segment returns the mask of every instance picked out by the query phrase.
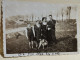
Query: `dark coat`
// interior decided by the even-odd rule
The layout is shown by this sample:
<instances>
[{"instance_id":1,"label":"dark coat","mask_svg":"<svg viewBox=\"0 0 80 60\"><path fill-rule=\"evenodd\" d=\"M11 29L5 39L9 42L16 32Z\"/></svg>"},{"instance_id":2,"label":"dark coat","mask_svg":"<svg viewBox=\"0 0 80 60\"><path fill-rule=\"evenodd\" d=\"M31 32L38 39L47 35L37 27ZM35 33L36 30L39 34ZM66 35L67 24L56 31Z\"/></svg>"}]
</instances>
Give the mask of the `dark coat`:
<instances>
[{"instance_id":1,"label":"dark coat","mask_svg":"<svg viewBox=\"0 0 80 60\"><path fill-rule=\"evenodd\" d=\"M35 37L38 42L40 38L41 40L41 27L42 26L38 27L35 25L34 25Z\"/></svg>"},{"instance_id":2,"label":"dark coat","mask_svg":"<svg viewBox=\"0 0 80 60\"><path fill-rule=\"evenodd\" d=\"M27 28L27 33L29 41L33 41L34 36L33 32L32 27L31 28Z\"/></svg>"},{"instance_id":3,"label":"dark coat","mask_svg":"<svg viewBox=\"0 0 80 60\"><path fill-rule=\"evenodd\" d=\"M41 28L41 35L42 39L47 39L47 25L43 25L42 23Z\"/></svg>"},{"instance_id":4,"label":"dark coat","mask_svg":"<svg viewBox=\"0 0 80 60\"><path fill-rule=\"evenodd\" d=\"M56 21L52 19L52 20L47 22L47 29L50 28L50 30L47 30L47 38L49 43L55 42L56 39L55 34L55 27Z\"/></svg>"},{"instance_id":5,"label":"dark coat","mask_svg":"<svg viewBox=\"0 0 80 60\"><path fill-rule=\"evenodd\" d=\"M51 28L51 30L55 30L55 27L56 21L52 19L53 20L51 20L47 22L48 28Z\"/></svg>"}]
</instances>

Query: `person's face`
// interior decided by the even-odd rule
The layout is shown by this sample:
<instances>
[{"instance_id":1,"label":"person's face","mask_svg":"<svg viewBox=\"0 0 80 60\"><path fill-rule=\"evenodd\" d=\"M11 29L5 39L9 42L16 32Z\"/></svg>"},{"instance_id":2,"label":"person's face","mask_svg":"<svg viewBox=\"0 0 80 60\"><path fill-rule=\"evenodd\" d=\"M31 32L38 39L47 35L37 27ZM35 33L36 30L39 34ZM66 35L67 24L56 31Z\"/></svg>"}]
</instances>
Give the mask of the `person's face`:
<instances>
[{"instance_id":1,"label":"person's face","mask_svg":"<svg viewBox=\"0 0 80 60\"><path fill-rule=\"evenodd\" d=\"M52 19L52 16L49 16L50 19Z\"/></svg>"},{"instance_id":2,"label":"person's face","mask_svg":"<svg viewBox=\"0 0 80 60\"><path fill-rule=\"evenodd\" d=\"M43 22L46 22L46 19L44 19Z\"/></svg>"},{"instance_id":3,"label":"person's face","mask_svg":"<svg viewBox=\"0 0 80 60\"><path fill-rule=\"evenodd\" d=\"M43 21L40 20L39 22L41 23Z\"/></svg>"},{"instance_id":4,"label":"person's face","mask_svg":"<svg viewBox=\"0 0 80 60\"><path fill-rule=\"evenodd\" d=\"M28 23L28 27L31 27L30 23L29 25Z\"/></svg>"},{"instance_id":5,"label":"person's face","mask_svg":"<svg viewBox=\"0 0 80 60\"><path fill-rule=\"evenodd\" d=\"M36 24L39 24L39 21L37 21Z\"/></svg>"}]
</instances>

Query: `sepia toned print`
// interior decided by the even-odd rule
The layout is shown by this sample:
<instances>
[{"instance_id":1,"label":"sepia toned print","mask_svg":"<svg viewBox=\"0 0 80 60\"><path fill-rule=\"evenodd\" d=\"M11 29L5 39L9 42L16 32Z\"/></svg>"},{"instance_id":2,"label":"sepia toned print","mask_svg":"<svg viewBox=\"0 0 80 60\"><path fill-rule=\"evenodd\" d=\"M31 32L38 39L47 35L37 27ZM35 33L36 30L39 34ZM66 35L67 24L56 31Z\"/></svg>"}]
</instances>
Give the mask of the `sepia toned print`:
<instances>
[{"instance_id":1,"label":"sepia toned print","mask_svg":"<svg viewBox=\"0 0 80 60\"><path fill-rule=\"evenodd\" d=\"M77 16L78 18L77 13L77 7L76 5L58 4L41 3L39 2L29 2L25 1L27 2L22 1L24 2L18 1L10 1L6 0L6 1L4 0L3 3L3 23L4 21L3 25L4 29L3 27L4 32L3 35L4 41L3 45L4 43L4 56L6 57L21 56L25 56L30 54L35 55L39 55L41 53L42 55L46 55L50 53L51 55L64 53L64 51L66 55L69 52L75 52L79 51L77 49Z\"/></svg>"}]
</instances>

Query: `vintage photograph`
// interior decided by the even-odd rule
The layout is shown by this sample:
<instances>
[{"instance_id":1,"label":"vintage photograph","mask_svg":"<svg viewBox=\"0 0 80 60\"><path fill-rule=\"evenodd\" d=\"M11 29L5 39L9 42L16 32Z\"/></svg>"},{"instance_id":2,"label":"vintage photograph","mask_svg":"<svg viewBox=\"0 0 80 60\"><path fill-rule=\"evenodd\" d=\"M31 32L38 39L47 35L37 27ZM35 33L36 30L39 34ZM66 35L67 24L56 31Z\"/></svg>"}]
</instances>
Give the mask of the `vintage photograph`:
<instances>
[{"instance_id":1,"label":"vintage photograph","mask_svg":"<svg viewBox=\"0 0 80 60\"><path fill-rule=\"evenodd\" d=\"M77 16L78 18L77 13L78 15L77 10L77 5L69 4L57 4L41 2L37 2L21 1L16 1L4 0L3 3L3 37L4 55L5 57L22 56L24 55L25 56L30 53L35 53L33 54L42 53L54 53L56 52L61 53L76 52L78 51L77 46Z\"/></svg>"}]
</instances>

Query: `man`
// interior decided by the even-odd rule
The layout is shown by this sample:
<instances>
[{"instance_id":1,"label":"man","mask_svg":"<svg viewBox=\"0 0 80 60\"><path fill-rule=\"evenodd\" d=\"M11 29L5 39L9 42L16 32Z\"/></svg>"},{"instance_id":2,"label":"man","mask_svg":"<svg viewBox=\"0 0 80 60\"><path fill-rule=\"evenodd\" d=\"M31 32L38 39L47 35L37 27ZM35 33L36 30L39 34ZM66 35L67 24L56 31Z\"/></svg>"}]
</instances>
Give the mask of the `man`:
<instances>
[{"instance_id":1,"label":"man","mask_svg":"<svg viewBox=\"0 0 80 60\"><path fill-rule=\"evenodd\" d=\"M55 27L56 21L52 19L52 15L49 15L49 19L50 18L48 22L47 23L47 38L50 46L53 42L56 43L55 31Z\"/></svg>"}]
</instances>

